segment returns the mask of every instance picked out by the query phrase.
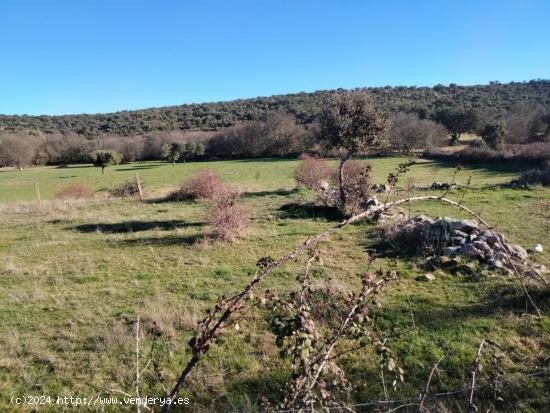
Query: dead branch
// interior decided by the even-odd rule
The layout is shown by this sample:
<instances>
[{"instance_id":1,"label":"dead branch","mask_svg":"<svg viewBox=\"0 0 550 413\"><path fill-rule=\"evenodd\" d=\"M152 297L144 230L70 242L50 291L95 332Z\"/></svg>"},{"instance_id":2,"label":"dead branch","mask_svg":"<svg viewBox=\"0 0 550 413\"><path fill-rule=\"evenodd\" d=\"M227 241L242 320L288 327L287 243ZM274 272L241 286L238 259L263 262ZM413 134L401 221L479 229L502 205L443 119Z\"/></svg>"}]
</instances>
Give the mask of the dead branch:
<instances>
[{"instance_id":1,"label":"dead branch","mask_svg":"<svg viewBox=\"0 0 550 413\"><path fill-rule=\"evenodd\" d=\"M444 359L445 355L445 354L439 358L432 368L428 377L424 393L425 394L421 395L421 399L419 405L419 412L421 412L422 411L425 400L429 392L429 389L434 372L437 371L438 366L440 362Z\"/></svg>"},{"instance_id":2,"label":"dead branch","mask_svg":"<svg viewBox=\"0 0 550 413\"><path fill-rule=\"evenodd\" d=\"M479 367L482 350L487 341L483 340L482 340L480 344L478 349L476 358L471 371L472 378L471 385L471 390L469 398L469 405L470 409L476 411L478 410L476 406L474 405L473 401L475 385L476 374Z\"/></svg>"}]
</instances>

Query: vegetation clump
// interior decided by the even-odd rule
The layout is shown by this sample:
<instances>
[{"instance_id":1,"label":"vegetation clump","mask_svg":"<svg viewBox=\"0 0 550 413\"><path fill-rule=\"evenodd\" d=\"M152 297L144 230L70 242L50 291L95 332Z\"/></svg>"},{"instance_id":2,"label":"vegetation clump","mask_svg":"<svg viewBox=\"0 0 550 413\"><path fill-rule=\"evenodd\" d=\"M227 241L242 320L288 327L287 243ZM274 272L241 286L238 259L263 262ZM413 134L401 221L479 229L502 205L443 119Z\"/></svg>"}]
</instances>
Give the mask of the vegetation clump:
<instances>
[{"instance_id":1,"label":"vegetation clump","mask_svg":"<svg viewBox=\"0 0 550 413\"><path fill-rule=\"evenodd\" d=\"M213 236L217 239L231 242L235 240L238 236L242 234L246 226L247 217L244 209L239 203L241 194L228 186L224 186L214 194L212 198L212 202L209 208L208 215L208 222L213 230Z\"/></svg>"},{"instance_id":2,"label":"vegetation clump","mask_svg":"<svg viewBox=\"0 0 550 413\"><path fill-rule=\"evenodd\" d=\"M333 174L333 168L330 167L324 159L317 155L310 155L305 153L300 156L301 161L295 171L295 180L298 185L317 192L323 187L324 190Z\"/></svg>"},{"instance_id":3,"label":"vegetation clump","mask_svg":"<svg viewBox=\"0 0 550 413\"><path fill-rule=\"evenodd\" d=\"M136 182L132 180L128 180L120 184L109 190L109 194L113 197L118 198L129 198L134 197L139 195L139 188Z\"/></svg>"},{"instance_id":4,"label":"vegetation clump","mask_svg":"<svg viewBox=\"0 0 550 413\"><path fill-rule=\"evenodd\" d=\"M176 201L185 201L201 199L213 199L214 195L223 189L224 185L218 175L213 171L209 169L201 169L183 183L180 188L168 195L167 200Z\"/></svg>"},{"instance_id":5,"label":"vegetation clump","mask_svg":"<svg viewBox=\"0 0 550 413\"><path fill-rule=\"evenodd\" d=\"M506 128L504 124L500 122L493 122L486 125L481 135L484 142L492 149L498 150L503 144L505 140L506 132Z\"/></svg>"}]
</instances>

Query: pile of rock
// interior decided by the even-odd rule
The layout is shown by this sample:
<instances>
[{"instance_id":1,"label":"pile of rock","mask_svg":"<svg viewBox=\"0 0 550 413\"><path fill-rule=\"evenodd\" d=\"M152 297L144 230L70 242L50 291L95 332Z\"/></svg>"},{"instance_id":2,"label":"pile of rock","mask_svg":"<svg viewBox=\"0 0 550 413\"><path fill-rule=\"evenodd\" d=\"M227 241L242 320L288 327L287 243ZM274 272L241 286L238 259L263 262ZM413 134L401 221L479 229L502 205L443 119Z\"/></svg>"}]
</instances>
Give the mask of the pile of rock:
<instances>
[{"instance_id":1,"label":"pile of rock","mask_svg":"<svg viewBox=\"0 0 550 413\"><path fill-rule=\"evenodd\" d=\"M458 188L458 184L451 182L442 182L444 183L437 182L433 182L432 184L424 186L415 185L414 189L419 190L449 190Z\"/></svg>"},{"instance_id":2,"label":"pile of rock","mask_svg":"<svg viewBox=\"0 0 550 413\"><path fill-rule=\"evenodd\" d=\"M529 254L521 245L510 243L504 234L486 229L481 229L477 221L466 219L462 220L448 217L440 217L434 220L423 215L419 215L403 222L399 230L409 235L414 233L419 245L423 243L423 249L428 250L425 246L430 246L430 252L435 254L431 261L438 260L447 262L457 258L479 262L500 270L505 273L509 273L513 268L510 257L517 269L527 272L531 271L533 276L539 276L546 271L544 267L528 262ZM533 248L533 252L543 251L539 244Z\"/></svg>"},{"instance_id":3,"label":"pile of rock","mask_svg":"<svg viewBox=\"0 0 550 413\"><path fill-rule=\"evenodd\" d=\"M374 184L371 188L372 191L378 193L387 193L391 191L391 186L387 184Z\"/></svg>"}]
</instances>

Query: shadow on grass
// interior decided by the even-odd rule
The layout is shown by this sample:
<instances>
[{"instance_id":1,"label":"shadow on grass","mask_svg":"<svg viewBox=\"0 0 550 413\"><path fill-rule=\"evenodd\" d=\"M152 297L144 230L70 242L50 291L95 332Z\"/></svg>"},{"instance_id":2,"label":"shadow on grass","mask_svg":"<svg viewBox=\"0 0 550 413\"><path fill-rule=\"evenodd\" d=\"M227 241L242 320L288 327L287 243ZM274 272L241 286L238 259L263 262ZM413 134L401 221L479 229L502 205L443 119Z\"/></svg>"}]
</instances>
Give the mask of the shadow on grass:
<instances>
[{"instance_id":1,"label":"shadow on grass","mask_svg":"<svg viewBox=\"0 0 550 413\"><path fill-rule=\"evenodd\" d=\"M65 164L61 164L57 166L55 166L55 169L75 169L90 168L94 168L94 166L89 164L75 164L69 165Z\"/></svg>"},{"instance_id":2,"label":"shadow on grass","mask_svg":"<svg viewBox=\"0 0 550 413\"><path fill-rule=\"evenodd\" d=\"M191 204L198 203L200 200L190 198L188 199L177 199L177 190L173 192L161 197L149 199L146 199L142 202L149 204L157 204L172 203L187 204Z\"/></svg>"},{"instance_id":3,"label":"shadow on grass","mask_svg":"<svg viewBox=\"0 0 550 413\"><path fill-rule=\"evenodd\" d=\"M523 290L518 285L495 285L484 293L477 290L478 299L476 304L455 302L450 298L448 303L443 304L426 296L412 298L412 307L410 309L407 304L385 306L381 314L386 321L388 327L399 323L400 319L405 322L412 308L416 324L419 328L431 331L446 329L453 331L457 325L466 325L470 323L475 328L480 328L470 321L477 319L482 319L495 314L507 314L512 313L520 316L525 314L527 306L531 314L535 311L528 302ZM550 290L531 285L527 287L530 295L543 313L548 310L550 303ZM475 281L471 284L475 289Z\"/></svg>"},{"instance_id":4,"label":"shadow on grass","mask_svg":"<svg viewBox=\"0 0 550 413\"><path fill-rule=\"evenodd\" d=\"M416 254L407 253L396 249L391 247L388 243L382 242L376 242L372 244L368 242L362 242L361 245L368 251L372 251L377 258L386 258L391 259L404 258L411 259L416 257ZM374 237L369 233L367 233L367 239L370 240Z\"/></svg>"},{"instance_id":5,"label":"shadow on grass","mask_svg":"<svg viewBox=\"0 0 550 413\"><path fill-rule=\"evenodd\" d=\"M86 233L98 232L107 233L124 233L146 231L155 229L166 230L172 230L178 228L199 227L204 225L204 223L198 222L187 222L179 220L167 220L163 221L131 221L116 223L107 223L85 224L69 227L68 230Z\"/></svg>"},{"instance_id":6,"label":"shadow on grass","mask_svg":"<svg viewBox=\"0 0 550 413\"><path fill-rule=\"evenodd\" d=\"M115 169L116 172L123 171L146 170L145 169L157 168L163 165L144 165L142 166L135 166L123 168L119 168Z\"/></svg>"},{"instance_id":7,"label":"shadow on grass","mask_svg":"<svg viewBox=\"0 0 550 413\"><path fill-rule=\"evenodd\" d=\"M292 202L281 206L278 210L281 218L292 219L323 219L329 221L341 221L344 217L338 208L310 203L304 203Z\"/></svg>"},{"instance_id":8,"label":"shadow on grass","mask_svg":"<svg viewBox=\"0 0 550 413\"><path fill-rule=\"evenodd\" d=\"M181 236L173 235L165 237L148 237L116 241L116 244L120 246L126 246L130 247L135 246L144 246L148 245L153 246L166 246L181 245L192 246L197 242L208 237L207 235L203 234L195 234L191 235L187 235Z\"/></svg>"},{"instance_id":9,"label":"shadow on grass","mask_svg":"<svg viewBox=\"0 0 550 413\"><path fill-rule=\"evenodd\" d=\"M445 160L429 160L431 161L420 164L420 166L428 166L440 168L442 169L455 168L457 164L461 164L464 168L465 171L474 171L483 172L487 174L493 175L501 173L517 173L529 168L529 164L515 161L515 162L506 163L502 162L465 162Z\"/></svg>"},{"instance_id":10,"label":"shadow on grass","mask_svg":"<svg viewBox=\"0 0 550 413\"><path fill-rule=\"evenodd\" d=\"M288 196L299 192L300 190L298 188L294 188L290 190L285 189L281 189L270 191L247 192L243 193L243 197L259 197L276 195L281 196Z\"/></svg>"}]
</instances>

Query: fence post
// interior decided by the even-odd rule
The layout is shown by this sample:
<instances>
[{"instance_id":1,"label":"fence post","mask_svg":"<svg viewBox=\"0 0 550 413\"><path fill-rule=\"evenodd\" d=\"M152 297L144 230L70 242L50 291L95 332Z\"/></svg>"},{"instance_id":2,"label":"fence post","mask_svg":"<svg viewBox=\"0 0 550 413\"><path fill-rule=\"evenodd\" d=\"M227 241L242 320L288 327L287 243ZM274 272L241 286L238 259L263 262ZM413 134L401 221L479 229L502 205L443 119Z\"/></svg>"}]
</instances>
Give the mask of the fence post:
<instances>
[{"instance_id":1,"label":"fence post","mask_svg":"<svg viewBox=\"0 0 550 413\"><path fill-rule=\"evenodd\" d=\"M141 184L138 173L135 173L135 180L138 190L140 201L143 201L143 193L142 189Z\"/></svg>"},{"instance_id":2,"label":"fence post","mask_svg":"<svg viewBox=\"0 0 550 413\"><path fill-rule=\"evenodd\" d=\"M41 206L41 198L39 184L38 182L35 183L36 199L37 207L40 208Z\"/></svg>"}]
</instances>

